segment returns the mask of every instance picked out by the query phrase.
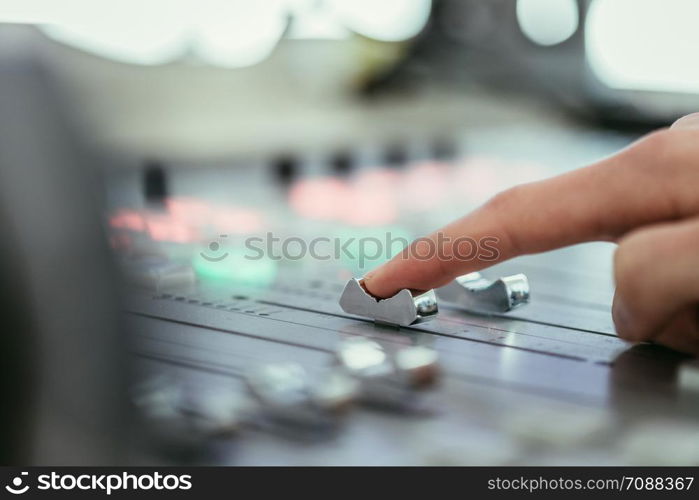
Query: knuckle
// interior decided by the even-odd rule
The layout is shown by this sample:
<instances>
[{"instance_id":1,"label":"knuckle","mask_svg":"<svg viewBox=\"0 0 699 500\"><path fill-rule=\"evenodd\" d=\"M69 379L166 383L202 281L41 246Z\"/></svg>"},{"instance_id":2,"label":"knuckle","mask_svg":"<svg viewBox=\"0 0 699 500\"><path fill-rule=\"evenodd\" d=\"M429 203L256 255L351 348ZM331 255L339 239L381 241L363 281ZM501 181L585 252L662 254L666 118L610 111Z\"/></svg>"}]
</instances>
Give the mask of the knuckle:
<instances>
[{"instance_id":1,"label":"knuckle","mask_svg":"<svg viewBox=\"0 0 699 500\"><path fill-rule=\"evenodd\" d=\"M649 133L641 139L640 143L649 148L655 150L660 150L660 151L671 148L675 140L675 136L670 129L660 129Z\"/></svg>"},{"instance_id":2,"label":"knuckle","mask_svg":"<svg viewBox=\"0 0 699 500\"><path fill-rule=\"evenodd\" d=\"M695 195L699 179L699 171L696 167L699 157L699 130L684 130L662 129L650 133L619 154L614 164L617 169L615 173L621 177L634 180L638 185L654 191L652 210L658 213L681 215L699 210L699 203Z\"/></svg>"},{"instance_id":3,"label":"knuckle","mask_svg":"<svg viewBox=\"0 0 699 500\"><path fill-rule=\"evenodd\" d=\"M522 202L527 198L526 185L517 185L501 192L492 197L484 206L485 210L493 214L495 219L499 221L498 227L500 236L503 240L504 247L509 249L512 254L518 254L522 246L522 242L518 236L518 232L514 230L512 226L509 222L510 218L508 216L521 210Z\"/></svg>"},{"instance_id":4,"label":"knuckle","mask_svg":"<svg viewBox=\"0 0 699 500\"><path fill-rule=\"evenodd\" d=\"M485 208L495 213L506 213L515 205L516 201L519 197L519 193L521 192L521 186L514 186L498 193L487 201L485 205Z\"/></svg>"},{"instance_id":5,"label":"knuckle","mask_svg":"<svg viewBox=\"0 0 699 500\"><path fill-rule=\"evenodd\" d=\"M672 124L671 128L673 129L682 128L686 126L692 126L699 123L699 112L695 112L683 116L678 119Z\"/></svg>"},{"instance_id":6,"label":"knuckle","mask_svg":"<svg viewBox=\"0 0 699 500\"><path fill-rule=\"evenodd\" d=\"M657 130L645 136L622 153L629 161L620 164L622 169L630 169L635 176L649 177L654 179L669 166L675 162L668 162L675 140L669 130Z\"/></svg>"},{"instance_id":7,"label":"knuckle","mask_svg":"<svg viewBox=\"0 0 699 500\"><path fill-rule=\"evenodd\" d=\"M652 132L643 138L638 144L638 153L645 158L652 158L656 161L639 161L638 165L654 173L661 171L666 175L674 171L680 173L689 166L693 166L699 153L699 149L696 145L696 141L687 140L687 133L693 133L697 131L663 129Z\"/></svg>"}]
</instances>

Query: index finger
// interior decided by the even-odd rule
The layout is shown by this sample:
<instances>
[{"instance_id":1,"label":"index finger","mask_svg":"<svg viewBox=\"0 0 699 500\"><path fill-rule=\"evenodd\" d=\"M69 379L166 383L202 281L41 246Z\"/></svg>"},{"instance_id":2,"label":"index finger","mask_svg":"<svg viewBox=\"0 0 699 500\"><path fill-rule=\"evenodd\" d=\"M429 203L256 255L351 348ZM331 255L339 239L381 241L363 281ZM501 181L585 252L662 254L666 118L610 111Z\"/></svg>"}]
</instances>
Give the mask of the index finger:
<instances>
[{"instance_id":1,"label":"index finger","mask_svg":"<svg viewBox=\"0 0 699 500\"><path fill-rule=\"evenodd\" d=\"M699 200L695 192L699 184L699 168L690 168L699 158L696 130L662 130L649 135L617 154L590 166L539 182L517 186L499 194L475 211L420 240L385 264L363 278L366 289L376 297L390 297L402 289L426 290L444 285L459 275L478 270L519 255L541 252L586 241L601 240L612 241L631 229L642 225L699 213ZM488 237L495 255L473 257L470 246Z\"/></svg>"}]
</instances>

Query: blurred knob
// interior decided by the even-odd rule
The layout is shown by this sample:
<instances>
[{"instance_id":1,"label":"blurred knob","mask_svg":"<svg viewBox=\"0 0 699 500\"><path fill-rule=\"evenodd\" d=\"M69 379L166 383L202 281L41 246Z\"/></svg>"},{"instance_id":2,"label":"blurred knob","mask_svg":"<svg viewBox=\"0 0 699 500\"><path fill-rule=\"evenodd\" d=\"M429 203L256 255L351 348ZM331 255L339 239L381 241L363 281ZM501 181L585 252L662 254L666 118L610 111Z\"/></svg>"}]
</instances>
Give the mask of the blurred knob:
<instances>
[{"instance_id":1,"label":"blurred knob","mask_svg":"<svg viewBox=\"0 0 699 500\"><path fill-rule=\"evenodd\" d=\"M168 195L167 178L164 165L158 161L150 160L145 162L143 174L143 182L144 196L147 202L153 204L161 204Z\"/></svg>"},{"instance_id":2,"label":"blurred knob","mask_svg":"<svg viewBox=\"0 0 699 500\"><path fill-rule=\"evenodd\" d=\"M384 164L395 167L402 166L406 164L408 160L408 155L406 146L402 144L393 144L388 146L384 152L383 159Z\"/></svg>"},{"instance_id":3,"label":"blurred knob","mask_svg":"<svg viewBox=\"0 0 699 500\"><path fill-rule=\"evenodd\" d=\"M275 179L279 182L285 185L290 184L299 173L299 162L297 158L291 155L284 155L276 158L272 161L272 169Z\"/></svg>"},{"instance_id":4,"label":"blurred knob","mask_svg":"<svg viewBox=\"0 0 699 500\"><path fill-rule=\"evenodd\" d=\"M457 155L457 147L455 143L451 141L446 139L441 138L434 141L431 146L431 155L433 159L440 160L449 160L454 159Z\"/></svg>"},{"instance_id":5,"label":"blurred knob","mask_svg":"<svg viewBox=\"0 0 699 500\"><path fill-rule=\"evenodd\" d=\"M332 156L329 161L330 167L334 173L341 174L347 174L354 167L355 161L353 156L351 152L347 151L339 151Z\"/></svg>"}]
</instances>

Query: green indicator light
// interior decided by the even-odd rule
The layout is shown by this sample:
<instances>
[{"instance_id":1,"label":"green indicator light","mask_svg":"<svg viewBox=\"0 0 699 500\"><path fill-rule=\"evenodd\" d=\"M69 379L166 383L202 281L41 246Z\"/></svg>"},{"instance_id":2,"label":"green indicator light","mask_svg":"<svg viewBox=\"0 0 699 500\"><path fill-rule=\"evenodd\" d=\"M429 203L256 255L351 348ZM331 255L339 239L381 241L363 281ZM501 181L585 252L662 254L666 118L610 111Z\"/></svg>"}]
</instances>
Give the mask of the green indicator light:
<instances>
[{"instance_id":1,"label":"green indicator light","mask_svg":"<svg viewBox=\"0 0 699 500\"><path fill-rule=\"evenodd\" d=\"M277 275L277 263L265 257L259 258L248 255L244 249L225 247L213 252L208 249L203 249L195 253L192 260L192 265L198 277L203 280L225 282L232 285L265 288L273 284Z\"/></svg>"}]
</instances>

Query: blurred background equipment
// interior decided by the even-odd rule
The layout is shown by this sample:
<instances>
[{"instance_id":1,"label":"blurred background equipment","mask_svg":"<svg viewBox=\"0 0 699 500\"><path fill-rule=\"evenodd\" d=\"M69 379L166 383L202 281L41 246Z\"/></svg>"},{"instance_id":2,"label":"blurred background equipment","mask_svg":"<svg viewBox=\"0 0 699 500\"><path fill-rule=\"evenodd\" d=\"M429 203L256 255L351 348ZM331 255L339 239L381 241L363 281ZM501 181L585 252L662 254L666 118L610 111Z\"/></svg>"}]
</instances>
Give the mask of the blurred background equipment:
<instances>
[{"instance_id":1,"label":"blurred background equipment","mask_svg":"<svg viewBox=\"0 0 699 500\"><path fill-rule=\"evenodd\" d=\"M409 140L402 124L412 122L412 133L442 135L453 128L499 122L508 113L510 120L518 120L519 100L557 115L563 111L595 123L647 129L698 108L699 78L690 59L699 41L690 25L698 7L692 0L645 0L641 2L606 0L394 0L379 3L332 0L278 0L253 4L241 1L113 2L100 5L84 0L68 0L59 4L45 0L2 0L0 22L33 23L36 28L16 35L41 46L48 63L64 86L78 120L101 146L135 153L203 159L245 154L287 154L300 151L340 148L375 137L380 130L386 137L386 164L400 163ZM476 98L495 93L501 97L491 102ZM368 99L380 92L388 99Z\"/></svg>"},{"instance_id":2,"label":"blurred background equipment","mask_svg":"<svg viewBox=\"0 0 699 500\"><path fill-rule=\"evenodd\" d=\"M526 308L483 314L445 303L432 321L395 329L346 314L337 304L344 284L391 258L414 239L478 206L501 189L568 171L615 152L646 131L699 108L699 74L693 61L699 36L691 24L699 8L694 0L273 0L88 1L0 0L0 217L8 235L2 244L3 307L7 328L1 339L3 396L2 431L2 463L398 464L562 464L697 463L692 449L675 456L676 443L696 433L699 408L693 366L684 355L654 346L631 346L616 337L610 313L612 294L611 243L587 244L501 264L486 273L491 277L525 272L535 293ZM339 420L339 411L355 399L364 402ZM316 425L332 432L296 432Z\"/></svg>"}]
</instances>

